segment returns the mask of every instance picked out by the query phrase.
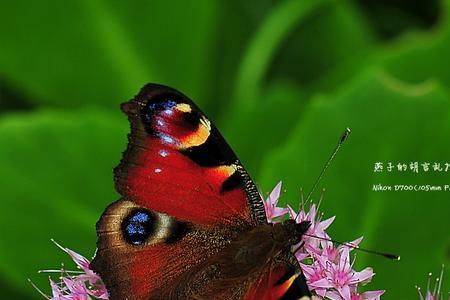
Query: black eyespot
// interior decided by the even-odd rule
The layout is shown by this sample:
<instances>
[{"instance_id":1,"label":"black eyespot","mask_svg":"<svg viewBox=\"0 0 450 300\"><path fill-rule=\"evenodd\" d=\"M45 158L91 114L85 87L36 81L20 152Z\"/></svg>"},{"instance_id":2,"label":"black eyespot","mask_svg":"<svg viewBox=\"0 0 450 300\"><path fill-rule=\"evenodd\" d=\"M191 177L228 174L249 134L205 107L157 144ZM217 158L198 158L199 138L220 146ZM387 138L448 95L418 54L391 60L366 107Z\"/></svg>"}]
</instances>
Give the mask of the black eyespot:
<instances>
[{"instance_id":1,"label":"black eyespot","mask_svg":"<svg viewBox=\"0 0 450 300\"><path fill-rule=\"evenodd\" d=\"M125 240L129 243L135 245L142 245L149 237L153 233L155 229L156 223L156 217L147 210L143 209L136 209L131 212L123 221L121 226L123 235Z\"/></svg>"}]
</instances>

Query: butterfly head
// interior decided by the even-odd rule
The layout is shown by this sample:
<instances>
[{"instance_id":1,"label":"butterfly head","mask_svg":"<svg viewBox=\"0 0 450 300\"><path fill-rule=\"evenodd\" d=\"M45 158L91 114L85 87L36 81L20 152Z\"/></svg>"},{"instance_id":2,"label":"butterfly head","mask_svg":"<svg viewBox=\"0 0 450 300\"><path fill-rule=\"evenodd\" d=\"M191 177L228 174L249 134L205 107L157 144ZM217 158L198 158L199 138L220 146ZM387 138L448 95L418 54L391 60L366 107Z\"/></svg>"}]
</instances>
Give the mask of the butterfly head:
<instances>
[{"instance_id":1,"label":"butterfly head","mask_svg":"<svg viewBox=\"0 0 450 300\"><path fill-rule=\"evenodd\" d=\"M311 225L311 222L307 221L303 221L299 223L298 224L295 220L289 219L288 219L281 224L282 227L284 232L285 238L290 245L294 245L300 243L302 239L303 234L307 232Z\"/></svg>"},{"instance_id":2,"label":"butterfly head","mask_svg":"<svg viewBox=\"0 0 450 300\"><path fill-rule=\"evenodd\" d=\"M298 223L295 220L289 219L281 223L274 224L274 237L278 244L284 245L283 247L295 245L301 242L303 236L311 226L311 222L305 221Z\"/></svg>"}]
</instances>

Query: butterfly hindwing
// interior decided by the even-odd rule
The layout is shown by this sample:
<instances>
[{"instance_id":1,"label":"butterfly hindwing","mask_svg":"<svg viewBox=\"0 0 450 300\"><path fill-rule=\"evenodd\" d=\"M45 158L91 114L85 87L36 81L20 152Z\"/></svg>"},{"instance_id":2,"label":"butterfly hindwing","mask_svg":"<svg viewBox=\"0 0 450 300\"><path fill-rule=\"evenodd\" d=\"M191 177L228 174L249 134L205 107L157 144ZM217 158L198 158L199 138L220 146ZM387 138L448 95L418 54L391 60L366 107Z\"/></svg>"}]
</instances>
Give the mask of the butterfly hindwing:
<instances>
[{"instance_id":1,"label":"butterfly hindwing","mask_svg":"<svg viewBox=\"0 0 450 300\"><path fill-rule=\"evenodd\" d=\"M298 268L286 262L275 264L266 270L259 278L255 280L253 285L249 289L244 299L247 300L290 300L295 299L306 300L310 300L311 295L307 286L304 275L299 272Z\"/></svg>"},{"instance_id":2,"label":"butterfly hindwing","mask_svg":"<svg viewBox=\"0 0 450 300\"><path fill-rule=\"evenodd\" d=\"M98 223L98 231L99 237L97 253L92 265L93 270L99 274L106 284L111 300L121 300L128 299L132 300L155 299L177 299L179 294L188 293L187 287L189 283L199 285L186 276L201 263L225 247L240 229L241 224L234 227L224 226L209 227L178 220L166 214L148 210L130 201L122 199L109 206Z\"/></svg>"}]
</instances>

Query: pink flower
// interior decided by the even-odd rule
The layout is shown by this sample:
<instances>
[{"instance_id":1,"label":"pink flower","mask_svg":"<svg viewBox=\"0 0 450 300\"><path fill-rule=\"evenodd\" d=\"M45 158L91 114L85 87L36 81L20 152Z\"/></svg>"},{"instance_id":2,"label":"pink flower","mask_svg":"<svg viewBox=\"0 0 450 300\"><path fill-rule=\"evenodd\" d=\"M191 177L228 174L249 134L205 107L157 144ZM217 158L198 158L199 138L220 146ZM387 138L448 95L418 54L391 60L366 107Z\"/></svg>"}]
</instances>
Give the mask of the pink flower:
<instances>
[{"instance_id":1,"label":"pink flower","mask_svg":"<svg viewBox=\"0 0 450 300\"><path fill-rule=\"evenodd\" d=\"M322 257L316 257L315 259L311 259L312 262L309 264L300 263L302 271L308 283L308 286L312 292L313 290L318 296L325 297L327 290L328 282L326 278L327 264L327 260Z\"/></svg>"},{"instance_id":2,"label":"pink flower","mask_svg":"<svg viewBox=\"0 0 450 300\"><path fill-rule=\"evenodd\" d=\"M270 222L275 223L274 218L285 215L287 210L289 217L299 223L305 221L309 221L311 226L302 238L302 243L293 247L294 252L304 274L314 299L351 300L375 300L380 298L384 291L369 291L362 293L358 293L358 286L366 284L371 281L374 274L372 268L366 268L361 271L354 270L350 257L350 252L360 244L362 237L348 243L335 247L326 231L336 218L332 217L322 221L322 215L318 215L318 209L316 204L311 204L308 211L303 203L298 213L288 205L287 208L277 207L278 199L281 188L281 181L271 193L268 199L264 202L268 220Z\"/></svg>"},{"instance_id":3,"label":"pink flower","mask_svg":"<svg viewBox=\"0 0 450 300\"><path fill-rule=\"evenodd\" d=\"M61 274L59 282L55 282L51 278L49 279L52 292L52 296L47 295L41 291L33 284L34 287L45 297L50 300L81 300L104 299L109 299L108 296L107 290L100 277L90 269L90 261L83 256L67 248L65 248L53 241L58 247L69 255L81 271L69 271L62 269L60 270ZM41 272L55 272L50 270Z\"/></svg>"},{"instance_id":4,"label":"pink flower","mask_svg":"<svg viewBox=\"0 0 450 300\"><path fill-rule=\"evenodd\" d=\"M369 291L361 293L357 293L355 290L351 295L351 300L379 300L380 296L384 294L384 291ZM327 293L327 298L334 300L338 300L342 299L340 295L335 292L331 292Z\"/></svg>"},{"instance_id":5,"label":"pink flower","mask_svg":"<svg viewBox=\"0 0 450 300\"><path fill-rule=\"evenodd\" d=\"M298 224L304 221L308 221L312 224L307 231L305 236L303 236L302 241L304 244L302 248L295 252L295 254L298 260L301 261L309 257L314 253L318 253L320 245L328 245L329 242L315 238L310 236L321 237L327 239L331 238L326 234L325 230L331 225L335 218L336 217L332 217L321 222L321 217L317 215L317 208L316 204L312 204L308 212L305 211L304 206L297 214L289 205L288 207L289 215L291 219L295 219ZM295 245L293 249L297 249L299 245Z\"/></svg>"},{"instance_id":6,"label":"pink flower","mask_svg":"<svg viewBox=\"0 0 450 300\"><path fill-rule=\"evenodd\" d=\"M275 187L268 197L264 202L265 211L267 217L270 222L274 223L278 222L274 218L280 217L288 213L288 209L287 208L283 208L277 207L278 201L280 197L281 191L282 182L280 181Z\"/></svg>"},{"instance_id":7,"label":"pink flower","mask_svg":"<svg viewBox=\"0 0 450 300\"><path fill-rule=\"evenodd\" d=\"M331 299L359 300L366 299L377 299L376 297L384 293L384 291L369 292L358 294L357 289L357 285L368 283L374 275L372 268L367 268L359 272L354 270L350 261L350 248L346 246L341 246L337 248L332 248L328 247L322 250L320 254L312 253L312 263L308 263L300 262L301 267L307 280L309 287L313 291L319 296Z\"/></svg>"},{"instance_id":8,"label":"pink flower","mask_svg":"<svg viewBox=\"0 0 450 300\"><path fill-rule=\"evenodd\" d=\"M350 263L349 248L345 246L340 254L339 262L337 264L329 263L329 267L327 269L327 279L329 283L328 288L334 288L338 292L342 299L350 300L352 297L351 292L353 287L360 283L365 283L370 281L374 274L372 268L367 268L362 271L358 272L353 270Z\"/></svg>"},{"instance_id":9,"label":"pink flower","mask_svg":"<svg viewBox=\"0 0 450 300\"><path fill-rule=\"evenodd\" d=\"M380 296L384 294L384 291L368 291L360 294L356 293L352 294L352 300L379 300L380 298Z\"/></svg>"}]
</instances>

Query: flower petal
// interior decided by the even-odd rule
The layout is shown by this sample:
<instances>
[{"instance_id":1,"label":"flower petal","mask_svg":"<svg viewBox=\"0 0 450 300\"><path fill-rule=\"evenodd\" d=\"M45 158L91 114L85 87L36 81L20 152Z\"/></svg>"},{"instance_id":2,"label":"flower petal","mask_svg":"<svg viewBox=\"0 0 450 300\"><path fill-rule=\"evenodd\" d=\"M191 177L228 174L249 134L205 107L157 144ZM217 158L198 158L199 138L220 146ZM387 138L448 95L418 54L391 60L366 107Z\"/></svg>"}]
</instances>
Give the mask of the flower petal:
<instances>
[{"instance_id":1,"label":"flower petal","mask_svg":"<svg viewBox=\"0 0 450 300\"><path fill-rule=\"evenodd\" d=\"M364 283L369 282L374 275L375 275L372 268L368 267L362 271L358 272L354 272L351 282L354 283Z\"/></svg>"},{"instance_id":2,"label":"flower petal","mask_svg":"<svg viewBox=\"0 0 450 300\"><path fill-rule=\"evenodd\" d=\"M379 290L377 291L368 291L361 294L362 295L364 300L377 300L381 298L379 297L385 293L385 291L383 290Z\"/></svg>"},{"instance_id":3,"label":"flower petal","mask_svg":"<svg viewBox=\"0 0 450 300\"><path fill-rule=\"evenodd\" d=\"M280 181L275 187L270 194L267 200L270 203L275 206L276 206L280 197L282 185L282 181Z\"/></svg>"}]
</instances>

